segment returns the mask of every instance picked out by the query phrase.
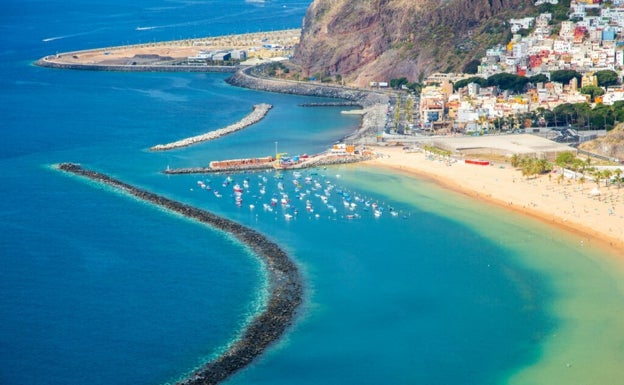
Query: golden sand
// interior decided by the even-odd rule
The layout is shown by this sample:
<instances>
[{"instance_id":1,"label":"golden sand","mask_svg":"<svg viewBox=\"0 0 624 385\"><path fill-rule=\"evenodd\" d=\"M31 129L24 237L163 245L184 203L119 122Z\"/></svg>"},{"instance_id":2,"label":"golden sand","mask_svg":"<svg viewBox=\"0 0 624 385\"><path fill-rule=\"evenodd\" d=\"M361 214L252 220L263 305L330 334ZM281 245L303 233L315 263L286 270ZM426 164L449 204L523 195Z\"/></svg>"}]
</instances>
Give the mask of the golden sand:
<instances>
[{"instance_id":1,"label":"golden sand","mask_svg":"<svg viewBox=\"0 0 624 385\"><path fill-rule=\"evenodd\" d=\"M506 163L495 163L488 166L467 164L460 160L450 162L446 159L439 159L422 151L418 152L407 152L400 147L385 147L379 146L374 149L380 156L368 163L376 166L385 167L432 179L441 185L472 197L486 201L582 235L588 242L592 242L599 246L606 246L620 256L624 256L624 190L615 186L605 187L603 181L599 186L594 182L586 180L583 184L576 180L561 178L555 173L528 179L519 172ZM601 195L592 194L593 189L598 189Z\"/></svg>"}]
</instances>

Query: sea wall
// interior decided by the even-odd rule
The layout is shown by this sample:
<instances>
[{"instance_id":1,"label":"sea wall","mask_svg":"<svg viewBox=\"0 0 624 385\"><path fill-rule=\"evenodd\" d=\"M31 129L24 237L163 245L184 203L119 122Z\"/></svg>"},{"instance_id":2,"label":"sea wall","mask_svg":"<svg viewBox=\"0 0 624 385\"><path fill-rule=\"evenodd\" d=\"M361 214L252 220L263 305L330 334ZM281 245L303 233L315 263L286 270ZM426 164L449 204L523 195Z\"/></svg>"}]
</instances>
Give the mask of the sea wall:
<instances>
[{"instance_id":1,"label":"sea wall","mask_svg":"<svg viewBox=\"0 0 624 385\"><path fill-rule=\"evenodd\" d=\"M265 64L253 67L240 69L226 80L230 85L270 92L341 99L346 100L352 105L362 106L363 110L362 122L358 130L345 138L346 141L368 144L375 142L377 133L384 129L387 118L387 109L389 97L384 93L340 86L328 85L310 82L304 82L270 78L265 76L263 71Z\"/></svg>"},{"instance_id":2,"label":"sea wall","mask_svg":"<svg viewBox=\"0 0 624 385\"><path fill-rule=\"evenodd\" d=\"M272 105L264 103L253 106L253 111L248 115L239 121L226 127L203 134L184 139L166 144L157 144L149 149L153 151L164 151L189 146L194 144L212 140L237 131L256 123L264 118L268 112L272 107Z\"/></svg>"},{"instance_id":3,"label":"sea wall","mask_svg":"<svg viewBox=\"0 0 624 385\"><path fill-rule=\"evenodd\" d=\"M243 368L264 352L267 347L280 338L292 322L298 308L302 301L303 289L300 274L296 266L282 249L257 231L225 218L138 188L101 173L85 169L78 165L64 162L56 167L60 170L110 186L148 202L206 224L230 234L249 247L259 257L264 261L268 272L270 284L270 294L265 310L254 318L240 338L229 347L227 351L195 372L188 378L178 383L180 385L205 385L216 384Z\"/></svg>"},{"instance_id":4,"label":"sea wall","mask_svg":"<svg viewBox=\"0 0 624 385\"><path fill-rule=\"evenodd\" d=\"M59 69L85 70L92 71L105 71L128 72L203 72L226 73L233 73L241 68L238 66L199 66L177 65L127 65L105 64L89 64L67 63L62 63L57 61L53 61L49 59L54 57L45 57L38 60L33 64L43 67Z\"/></svg>"},{"instance_id":5,"label":"sea wall","mask_svg":"<svg viewBox=\"0 0 624 385\"><path fill-rule=\"evenodd\" d=\"M241 87L254 89L271 92L332 98L343 99L353 102L363 107L382 102L387 100L385 94L358 89L340 86L328 85L310 82L293 81L266 77L263 72L265 65L259 65L248 68L243 68L239 70L226 80L229 84Z\"/></svg>"}]
</instances>

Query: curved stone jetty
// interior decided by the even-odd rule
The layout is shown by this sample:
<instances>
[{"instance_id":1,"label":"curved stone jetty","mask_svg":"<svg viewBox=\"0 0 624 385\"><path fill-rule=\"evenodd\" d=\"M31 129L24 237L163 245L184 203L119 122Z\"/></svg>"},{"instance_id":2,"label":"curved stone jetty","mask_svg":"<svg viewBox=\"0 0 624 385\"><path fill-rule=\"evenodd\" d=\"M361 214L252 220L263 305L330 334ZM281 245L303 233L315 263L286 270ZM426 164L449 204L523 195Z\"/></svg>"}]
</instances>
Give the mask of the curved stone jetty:
<instances>
[{"instance_id":1,"label":"curved stone jetty","mask_svg":"<svg viewBox=\"0 0 624 385\"><path fill-rule=\"evenodd\" d=\"M253 110L251 113L236 123L223 128L219 129L203 134L187 138L166 144L157 144L149 149L153 151L164 151L188 146L202 142L213 140L225 135L235 132L256 123L265 117L268 112L273 106L270 104L263 103L254 105Z\"/></svg>"},{"instance_id":2,"label":"curved stone jetty","mask_svg":"<svg viewBox=\"0 0 624 385\"><path fill-rule=\"evenodd\" d=\"M304 82L266 77L263 73L264 65L240 69L225 81L235 86L270 92L341 99L351 102L354 106L361 106L363 119L359 129L343 139L353 142L358 142L362 144L375 144L377 133L385 127L387 118L386 114L389 101L389 95L380 92L312 82Z\"/></svg>"},{"instance_id":3,"label":"curved stone jetty","mask_svg":"<svg viewBox=\"0 0 624 385\"><path fill-rule=\"evenodd\" d=\"M220 356L196 371L186 379L178 383L178 385L205 385L216 384L224 380L253 361L257 357L271 344L280 338L292 322L298 307L302 301L303 290L301 278L297 267L280 247L255 230L211 213L138 188L101 173L85 169L79 165L71 163L64 163L57 166L59 170L90 179L110 186L141 199L229 233L252 249L265 263L269 274L270 294L265 310L254 318L240 338L236 341Z\"/></svg>"}]
</instances>

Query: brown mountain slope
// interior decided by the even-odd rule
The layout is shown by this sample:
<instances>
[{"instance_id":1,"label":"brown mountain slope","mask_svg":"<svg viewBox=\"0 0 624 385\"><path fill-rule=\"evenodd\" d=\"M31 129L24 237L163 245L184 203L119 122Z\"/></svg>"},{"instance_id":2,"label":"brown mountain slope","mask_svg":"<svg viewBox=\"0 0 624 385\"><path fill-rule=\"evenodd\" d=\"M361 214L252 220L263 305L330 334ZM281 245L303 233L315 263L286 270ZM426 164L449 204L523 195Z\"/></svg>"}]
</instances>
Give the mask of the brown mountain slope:
<instances>
[{"instance_id":1,"label":"brown mountain slope","mask_svg":"<svg viewBox=\"0 0 624 385\"><path fill-rule=\"evenodd\" d=\"M533 0L315 0L309 8L304 19L300 44L297 48L293 61L302 67L304 75L308 76L319 73L325 76L340 75L349 81L364 86L370 81L381 81L405 76L411 81L418 81L433 71L459 71L470 61L483 55L486 48L509 39L509 29L506 20L512 17L517 18L534 11Z\"/></svg>"},{"instance_id":2,"label":"brown mountain slope","mask_svg":"<svg viewBox=\"0 0 624 385\"><path fill-rule=\"evenodd\" d=\"M591 141L585 142L579 145L579 148L588 151L619 160L624 160L624 124L620 124L616 126L604 136Z\"/></svg>"}]
</instances>

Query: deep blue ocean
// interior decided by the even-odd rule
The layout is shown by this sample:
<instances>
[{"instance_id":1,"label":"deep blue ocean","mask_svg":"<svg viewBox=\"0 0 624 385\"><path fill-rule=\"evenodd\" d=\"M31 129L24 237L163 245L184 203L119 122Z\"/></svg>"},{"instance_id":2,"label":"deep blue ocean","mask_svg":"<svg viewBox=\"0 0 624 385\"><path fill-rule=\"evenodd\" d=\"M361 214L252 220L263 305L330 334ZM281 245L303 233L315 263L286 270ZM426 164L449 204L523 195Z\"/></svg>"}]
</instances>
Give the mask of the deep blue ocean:
<instances>
[{"instance_id":1,"label":"deep blue ocean","mask_svg":"<svg viewBox=\"0 0 624 385\"><path fill-rule=\"evenodd\" d=\"M93 1L67 0L5 0L0 17L0 384L93 385L153 385L176 381L227 347L254 314L262 309L266 283L262 265L246 248L220 232L99 186L54 170L51 165L61 162L76 162L163 195L218 213L261 231L288 251L304 273L306 301L288 334L249 367L228 380L228 384L496 384L540 356L540 342L558 323L547 308L555 295L544 273L524 265L522 255L552 252L552 230L442 190L428 182L354 166L292 172L231 175L164 176L164 168L202 166L213 160L272 155L276 147L291 154L318 153L357 128L360 120L335 108L300 108L309 98L259 92L227 86L224 74L117 73L53 70L31 65L36 59L56 52L145 42L299 27L310 1L179 0ZM275 106L261 122L235 134L208 143L164 153L149 153L148 147L224 127L247 115L255 104L265 102ZM242 204L236 205L231 186L236 183L246 186ZM288 197L288 203L272 205L270 199Z\"/></svg>"}]
</instances>

